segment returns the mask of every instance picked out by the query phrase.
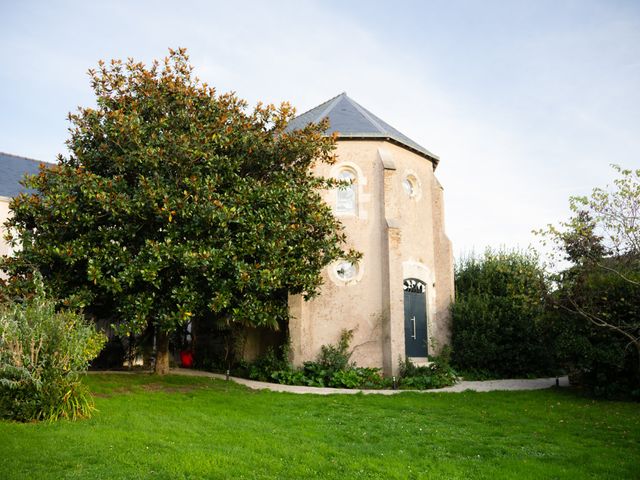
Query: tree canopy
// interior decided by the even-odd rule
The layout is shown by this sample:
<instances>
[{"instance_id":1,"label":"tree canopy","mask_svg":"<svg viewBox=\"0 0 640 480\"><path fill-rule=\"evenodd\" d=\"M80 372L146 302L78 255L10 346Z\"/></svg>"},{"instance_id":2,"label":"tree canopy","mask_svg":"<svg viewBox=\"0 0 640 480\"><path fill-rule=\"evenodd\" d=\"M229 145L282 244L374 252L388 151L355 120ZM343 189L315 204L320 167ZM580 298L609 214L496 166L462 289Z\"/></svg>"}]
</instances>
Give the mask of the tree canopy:
<instances>
[{"instance_id":1,"label":"tree canopy","mask_svg":"<svg viewBox=\"0 0 640 480\"><path fill-rule=\"evenodd\" d=\"M480 256L471 255L458 261L455 269L456 297L452 307L452 361L456 367L468 372L495 377L507 378L531 374L546 375L552 371L552 360L545 343L547 339L542 320L548 288L537 255L531 251L487 250Z\"/></svg>"},{"instance_id":2,"label":"tree canopy","mask_svg":"<svg viewBox=\"0 0 640 480\"><path fill-rule=\"evenodd\" d=\"M555 258L571 262L569 267L555 275L557 289L554 296L554 306L564 314L556 335L557 351L573 365L593 378L593 382L603 384L607 388L614 384L625 384L623 390L635 391L640 397L640 302L640 169L632 170L612 165L618 176L610 187L593 189L590 196L570 197L571 218L557 226L550 225L539 232L555 249Z\"/></svg>"},{"instance_id":3,"label":"tree canopy","mask_svg":"<svg viewBox=\"0 0 640 480\"><path fill-rule=\"evenodd\" d=\"M289 104L257 106L252 110L233 93L220 94L194 76L184 48L148 67L134 60L103 62L89 73L97 104L70 114L69 154L24 183L34 192L22 194L12 200L13 217L8 221L12 241L19 247L14 258L4 258L3 268L16 281L39 269L53 293L70 305L80 306L99 316L113 318L123 331L139 332L150 324L165 333L195 317L214 318L222 322L274 327L287 317L287 294L316 295L321 282L320 269L338 258L357 259L357 253L345 250L345 236L341 225L321 198L320 190L336 186L335 181L312 175L315 162L334 162L335 138L324 135L327 124L313 124L291 133L284 130L295 111Z\"/></svg>"},{"instance_id":4,"label":"tree canopy","mask_svg":"<svg viewBox=\"0 0 640 480\"><path fill-rule=\"evenodd\" d=\"M565 259L576 265L597 262L604 258L615 258L626 261L631 267L640 261L640 170L624 169L616 165L611 166L619 175L608 188L595 187L590 196L573 196L568 200L572 216L568 221L561 222L558 227L548 224L547 229L535 231L552 244Z\"/></svg>"}]
</instances>

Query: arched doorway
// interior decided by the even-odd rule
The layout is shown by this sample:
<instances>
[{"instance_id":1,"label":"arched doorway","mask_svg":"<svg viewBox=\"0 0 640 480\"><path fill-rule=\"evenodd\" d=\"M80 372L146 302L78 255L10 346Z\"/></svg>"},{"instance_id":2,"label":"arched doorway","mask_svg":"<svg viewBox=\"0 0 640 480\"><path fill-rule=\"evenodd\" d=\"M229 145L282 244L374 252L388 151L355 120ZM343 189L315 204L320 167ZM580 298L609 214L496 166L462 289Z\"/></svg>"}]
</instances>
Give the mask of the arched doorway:
<instances>
[{"instance_id":1,"label":"arched doorway","mask_svg":"<svg viewBox=\"0 0 640 480\"><path fill-rule=\"evenodd\" d=\"M406 357L426 357L428 353L427 344L427 325L426 284L422 281L414 278L404 279L403 286L404 290L405 344L405 353Z\"/></svg>"}]
</instances>

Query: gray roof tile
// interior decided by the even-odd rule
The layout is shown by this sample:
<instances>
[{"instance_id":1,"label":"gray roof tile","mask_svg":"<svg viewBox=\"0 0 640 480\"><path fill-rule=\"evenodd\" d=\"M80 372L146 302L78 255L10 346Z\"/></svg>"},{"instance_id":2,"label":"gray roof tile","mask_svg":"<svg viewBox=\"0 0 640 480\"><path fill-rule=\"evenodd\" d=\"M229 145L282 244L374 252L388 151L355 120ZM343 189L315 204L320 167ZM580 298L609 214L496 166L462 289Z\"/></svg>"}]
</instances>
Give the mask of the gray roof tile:
<instances>
[{"instance_id":1,"label":"gray roof tile","mask_svg":"<svg viewBox=\"0 0 640 480\"><path fill-rule=\"evenodd\" d=\"M49 165L45 163L35 160L0 152L0 196L9 197L13 197L28 190L18 182L27 174L34 174L38 173L40 164Z\"/></svg>"},{"instance_id":2,"label":"gray roof tile","mask_svg":"<svg viewBox=\"0 0 640 480\"><path fill-rule=\"evenodd\" d=\"M339 138L352 139L384 139L400 145L430 160L436 165L439 161L439 157L435 155L406 136L367 110L349 97L344 92L339 95L291 120L287 128L288 132L303 128L310 123L317 123L328 117L330 124L327 134L338 132Z\"/></svg>"}]
</instances>

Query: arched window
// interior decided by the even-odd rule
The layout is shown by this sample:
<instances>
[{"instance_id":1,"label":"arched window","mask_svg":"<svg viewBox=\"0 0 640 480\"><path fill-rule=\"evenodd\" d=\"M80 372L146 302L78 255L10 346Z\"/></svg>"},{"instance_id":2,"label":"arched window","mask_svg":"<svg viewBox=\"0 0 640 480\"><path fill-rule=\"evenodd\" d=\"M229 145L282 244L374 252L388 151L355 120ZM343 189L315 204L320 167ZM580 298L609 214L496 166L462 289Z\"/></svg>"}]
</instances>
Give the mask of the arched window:
<instances>
[{"instance_id":1,"label":"arched window","mask_svg":"<svg viewBox=\"0 0 640 480\"><path fill-rule=\"evenodd\" d=\"M356 186L357 176L351 169L342 169L338 175L338 180L349 182L351 184L338 187L336 194L336 214L350 214L355 215L357 212L357 184Z\"/></svg>"}]
</instances>

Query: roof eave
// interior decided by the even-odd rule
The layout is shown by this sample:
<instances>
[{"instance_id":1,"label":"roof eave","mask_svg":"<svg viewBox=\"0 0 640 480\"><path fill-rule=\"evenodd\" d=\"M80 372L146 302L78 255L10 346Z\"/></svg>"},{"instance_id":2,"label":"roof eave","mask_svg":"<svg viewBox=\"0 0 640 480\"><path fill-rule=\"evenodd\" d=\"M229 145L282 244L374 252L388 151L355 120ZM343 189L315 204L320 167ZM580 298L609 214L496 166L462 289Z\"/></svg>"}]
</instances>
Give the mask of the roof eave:
<instances>
[{"instance_id":1,"label":"roof eave","mask_svg":"<svg viewBox=\"0 0 640 480\"><path fill-rule=\"evenodd\" d=\"M427 151L422 151L392 137L382 135L378 136L369 134L350 134L346 135L339 135L337 140L363 140L384 141L388 141L388 142L406 149L432 162L434 170L435 170L439 163L440 159L438 156Z\"/></svg>"}]
</instances>

